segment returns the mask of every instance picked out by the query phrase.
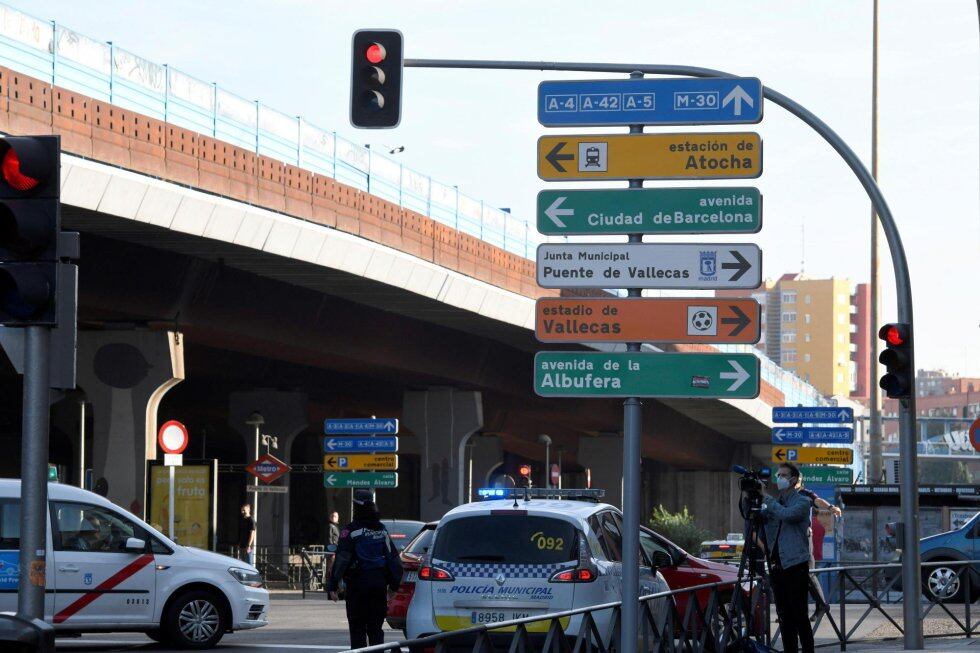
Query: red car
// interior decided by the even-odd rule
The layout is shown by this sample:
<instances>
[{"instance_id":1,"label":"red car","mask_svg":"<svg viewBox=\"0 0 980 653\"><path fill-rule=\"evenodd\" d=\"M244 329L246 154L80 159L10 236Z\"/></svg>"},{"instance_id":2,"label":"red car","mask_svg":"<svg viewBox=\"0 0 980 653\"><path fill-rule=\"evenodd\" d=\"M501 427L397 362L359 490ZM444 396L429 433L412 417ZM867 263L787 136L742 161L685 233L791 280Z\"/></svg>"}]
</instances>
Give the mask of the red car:
<instances>
[{"instance_id":1,"label":"red car","mask_svg":"<svg viewBox=\"0 0 980 653\"><path fill-rule=\"evenodd\" d=\"M712 561L694 557L670 541L649 529L641 526L640 543L647 559L662 563L657 565L658 570L663 576L671 590L680 590L684 588L718 582L732 581L732 586L720 589L718 600L729 605L737 576L738 567L731 564ZM684 620L690 596L689 592L675 595L675 602L679 618ZM696 593L699 606L702 611L706 610L711 594L711 590L701 590ZM761 610L757 610L757 627L762 616ZM669 558L671 564L663 564Z\"/></svg>"},{"instance_id":2,"label":"red car","mask_svg":"<svg viewBox=\"0 0 980 653\"><path fill-rule=\"evenodd\" d=\"M401 584L397 592L392 595L388 602L387 622L390 627L404 632L407 613L415 588L418 571L428 553L438 522L431 522L424 525L415 537L401 550L400 557L404 571Z\"/></svg>"}]
</instances>

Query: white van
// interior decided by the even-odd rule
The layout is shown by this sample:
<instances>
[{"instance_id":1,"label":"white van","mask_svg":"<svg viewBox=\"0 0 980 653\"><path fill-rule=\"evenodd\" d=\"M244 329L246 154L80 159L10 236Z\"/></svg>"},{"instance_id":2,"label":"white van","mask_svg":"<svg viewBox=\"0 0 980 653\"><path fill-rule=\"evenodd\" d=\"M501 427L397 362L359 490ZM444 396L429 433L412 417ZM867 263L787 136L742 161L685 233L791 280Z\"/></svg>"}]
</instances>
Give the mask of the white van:
<instances>
[{"instance_id":1,"label":"white van","mask_svg":"<svg viewBox=\"0 0 980 653\"><path fill-rule=\"evenodd\" d=\"M135 516L98 495L72 486L48 483L47 580L44 617L58 632L131 631L144 632L153 639L183 648L201 649L215 646L225 632L266 626L269 596L256 569L249 564L209 551L178 545ZM20 480L0 479L0 611L16 611L19 565Z\"/></svg>"}]
</instances>

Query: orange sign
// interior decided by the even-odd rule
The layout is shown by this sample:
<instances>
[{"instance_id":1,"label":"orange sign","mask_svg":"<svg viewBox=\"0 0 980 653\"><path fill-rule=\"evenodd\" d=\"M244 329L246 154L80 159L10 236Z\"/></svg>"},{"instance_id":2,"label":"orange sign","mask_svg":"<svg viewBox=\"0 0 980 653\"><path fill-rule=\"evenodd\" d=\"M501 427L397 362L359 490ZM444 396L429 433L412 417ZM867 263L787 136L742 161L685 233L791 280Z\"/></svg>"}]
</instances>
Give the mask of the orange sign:
<instances>
[{"instance_id":1,"label":"orange sign","mask_svg":"<svg viewBox=\"0 0 980 653\"><path fill-rule=\"evenodd\" d=\"M536 304L536 338L543 342L648 342L671 343L757 343L761 336L761 311L759 303L753 299L728 299L697 297L693 298L627 298L539 299Z\"/></svg>"}]
</instances>

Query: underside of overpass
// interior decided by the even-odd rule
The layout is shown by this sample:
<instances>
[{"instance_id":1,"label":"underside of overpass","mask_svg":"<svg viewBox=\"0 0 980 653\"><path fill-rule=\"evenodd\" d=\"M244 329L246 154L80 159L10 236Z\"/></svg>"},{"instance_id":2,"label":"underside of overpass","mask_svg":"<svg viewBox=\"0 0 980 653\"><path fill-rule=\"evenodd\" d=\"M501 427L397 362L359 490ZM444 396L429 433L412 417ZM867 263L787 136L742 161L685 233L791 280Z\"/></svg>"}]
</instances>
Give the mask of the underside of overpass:
<instances>
[{"instance_id":1,"label":"underside of overpass","mask_svg":"<svg viewBox=\"0 0 980 653\"><path fill-rule=\"evenodd\" d=\"M475 469L467 484L481 485L490 473L514 475L522 462L534 464L539 485L543 480L544 449L536 438L547 433L553 440L552 462L560 448L566 485L584 483L587 468L596 486L605 485L612 504L620 502L622 404L617 400L545 400L534 395L531 385L532 357L539 347L531 331L355 275L65 205L63 215L64 228L81 232L79 315L82 342L92 332L179 332L183 354L183 378L160 401L157 423L176 418L189 425L192 439L189 458L218 459L218 543L233 543L237 505L246 498L243 465L255 457L242 426L229 425L230 396L266 388L302 395L307 403L304 424L276 454L293 465L316 465L322 461L322 420L327 417L403 416L406 393L444 387L479 394L483 409L477 442L494 441L494 446L469 448ZM748 462L747 444L768 441L767 427L728 402L644 401L645 509L661 502L675 508L698 500L685 494L678 474L715 472L714 484L728 488L727 477L719 474L736 462ZM327 510L346 512L348 494L322 489L322 475L309 468L289 475L294 525L285 536L293 543L322 541ZM379 499L389 516L418 517L430 466L410 422L403 422L400 488L381 492ZM80 389L56 406L52 461L63 465L70 480L78 478L78 401L91 392L80 380ZM442 475L456 474L458 459L451 450L442 462ZM16 418L2 421L5 441L17 442ZM701 510L705 524L729 513L728 506ZM17 475L18 460L3 461L2 475ZM110 497L139 512L143 492L131 502ZM86 415L89 422L101 419L96 405ZM456 500L443 494L447 509Z\"/></svg>"}]
</instances>

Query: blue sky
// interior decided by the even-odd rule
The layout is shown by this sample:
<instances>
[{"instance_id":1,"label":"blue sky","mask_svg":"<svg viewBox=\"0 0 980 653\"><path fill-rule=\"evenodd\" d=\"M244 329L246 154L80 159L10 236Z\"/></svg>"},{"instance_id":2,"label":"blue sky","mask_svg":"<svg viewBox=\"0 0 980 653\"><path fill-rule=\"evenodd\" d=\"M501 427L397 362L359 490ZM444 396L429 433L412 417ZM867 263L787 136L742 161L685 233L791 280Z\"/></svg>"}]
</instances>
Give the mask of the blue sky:
<instances>
[{"instance_id":1,"label":"blue sky","mask_svg":"<svg viewBox=\"0 0 980 653\"><path fill-rule=\"evenodd\" d=\"M353 2L349 0L192 1L101 0L97 3L56 0L9 1L12 5L204 79L362 143L406 146L401 161L488 203L531 218L535 193L544 187L535 174L535 140L547 131L535 122L535 93L538 82L561 75L533 72L406 70L402 126L389 132L358 131L347 123L350 33L361 27L396 27L405 34L407 56L421 58L477 58L664 63L707 66L757 78L815 111L868 161L870 154L871 0L644 1L628 2L434 0ZM905 239L914 282L918 366L980 376L980 206L978 202L978 38L976 4L973 0L881 1L880 182ZM764 173L758 184L765 196L764 229L749 239L761 244L767 277L801 269L815 278L834 275L867 280L870 204L856 180L833 151L796 119L769 103L759 130L765 142ZM883 252L883 321L895 318L893 284L887 252Z\"/></svg>"}]
</instances>

